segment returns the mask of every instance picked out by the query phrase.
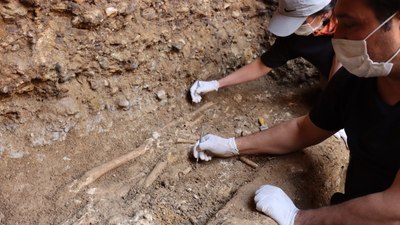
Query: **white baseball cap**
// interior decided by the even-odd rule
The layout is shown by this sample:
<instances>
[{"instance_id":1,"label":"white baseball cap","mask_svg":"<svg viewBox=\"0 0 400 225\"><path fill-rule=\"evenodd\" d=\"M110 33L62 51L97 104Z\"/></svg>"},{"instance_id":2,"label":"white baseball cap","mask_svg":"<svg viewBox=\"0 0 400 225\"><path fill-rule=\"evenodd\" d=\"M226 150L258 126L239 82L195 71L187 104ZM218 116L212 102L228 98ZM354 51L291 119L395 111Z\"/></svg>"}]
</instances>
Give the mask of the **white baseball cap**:
<instances>
[{"instance_id":1,"label":"white baseball cap","mask_svg":"<svg viewBox=\"0 0 400 225\"><path fill-rule=\"evenodd\" d=\"M269 23L268 28L269 31L278 36L284 37L292 34L303 24L307 17L319 11L329 4L332 0L279 0L279 4L278 9L274 14Z\"/></svg>"}]
</instances>

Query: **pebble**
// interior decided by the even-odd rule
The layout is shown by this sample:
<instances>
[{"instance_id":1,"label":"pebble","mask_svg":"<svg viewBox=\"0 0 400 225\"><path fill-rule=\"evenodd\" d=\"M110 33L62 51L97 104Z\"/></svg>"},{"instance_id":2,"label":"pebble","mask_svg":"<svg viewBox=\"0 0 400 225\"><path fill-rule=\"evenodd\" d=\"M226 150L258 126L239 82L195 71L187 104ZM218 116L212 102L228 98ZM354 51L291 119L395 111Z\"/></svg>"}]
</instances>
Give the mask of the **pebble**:
<instances>
[{"instance_id":1,"label":"pebble","mask_svg":"<svg viewBox=\"0 0 400 225\"><path fill-rule=\"evenodd\" d=\"M187 212L188 210L188 206L184 205L182 205L178 208L183 212Z\"/></svg>"},{"instance_id":2,"label":"pebble","mask_svg":"<svg viewBox=\"0 0 400 225\"><path fill-rule=\"evenodd\" d=\"M97 188L91 188L89 189L88 189L86 193L90 195L94 195L96 192Z\"/></svg>"},{"instance_id":3,"label":"pebble","mask_svg":"<svg viewBox=\"0 0 400 225\"><path fill-rule=\"evenodd\" d=\"M59 110L61 114L69 115L74 115L78 113L79 113L79 105L75 99L71 97L65 97L59 101Z\"/></svg>"},{"instance_id":4,"label":"pebble","mask_svg":"<svg viewBox=\"0 0 400 225\"><path fill-rule=\"evenodd\" d=\"M118 97L117 104L118 106L124 110L129 110L130 106L131 106L129 101L124 97L120 97L119 99Z\"/></svg>"},{"instance_id":5,"label":"pebble","mask_svg":"<svg viewBox=\"0 0 400 225\"><path fill-rule=\"evenodd\" d=\"M142 12L142 17L147 20L153 20L157 18L158 17L154 8L146 8L148 9L144 9Z\"/></svg>"},{"instance_id":6,"label":"pebble","mask_svg":"<svg viewBox=\"0 0 400 225\"><path fill-rule=\"evenodd\" d=\"M110 67L110 63L108 59L105 57L98 57L97 60L99 64L102 69L108 69Z\"/></svg>"},{"instance_id":7,"label":"pebble","mask_svg":"<svg viewBox=\"0 0 400 225\"><path fill-rule=\"evenodd\" d=\"M74 26L82 28L89 28L98 26L103 22L104 18L103 11L102 11L98 9L92 9L94 10L84 12L81 16L76 16L78 17L73 18L72 23Z\"/></svg>"},{"instance_id":8,"label":"pebble","mask_svg":"<svg viewBox=\"0 0 400 225\"><path fill-rule=\"evenodd\" d=\"M240 12L238 11L233 11L232 13L232 17L235 18L241 17L240 16Z\"/></svg>"},{"instance_id":9,"label":"pebble","mask_svg":"<svg viewBox=\"0 0 400 225\"><path fill-rule=\"evenodd\" d=\"M76 77L76 76L75 72L74 72L70 70L65 72L60 73L59 77L59 81L62 83L67 81L75 77Z\"/></svg>"},{"instance_id":10,"label":"pebble","mask_svg":"<svg viewBox=\"0 0 400 225\"><path fill-rule=\"evenodd\" d=\"M236 135L242 135L243 132L242 129L238 128L236 129L234 130L236 131L234 131Z\"/></svg>"},{"instance_id":11,"label":"pebble","mask_svg":"<svg viewBox=\"0 0 400 225\"><path fill-rule=\"evenodd\" d=\"M113 86L110 90L110 94L112 95L116 94L119 90L119 88L114 86L114 88Z\"/></svg>"},{"instance_id":12,"label":"pebble","mask_svg":"<svg viewBox=\"0 0 400 225\"><path fill-rule=\"evenodd\" d=\"M165 91L166 90L159 90L157 93L157 98L160 100L166 100L167 99L167 95Z\"/></svg>"},{"instance_id":13,"label":"pebble","mask_svg":"<svg viewBox=\"0 0 400 225\"><path fill-rule=\"evenodd\" d=\"M134 12L135 8L136 8L135 3L131 3L121 2L118 7L119 9L119 13L126 16L127 15L132 14Z\"/></svg>"},{"instance_id":14,"label":"pebble","mask_svg":"<svg viewBox=\"0 0 400 225\"><path fill-rule=\"evenodd\" d=\"M107 16L109 17L113 17L117 15L119 11L114 7L107 7L105 11Z\"/></svg>"},{"instance_id":15,"label":"pebble","mask_svg":"<svg viewBox=\"0 0 400 225\"><path fill-rule=\"evenodd\" d=\"M189 217L190 222L193 224L197 224L198 222L198 221L194 216L190 216L192 217Z\"/></svg>"},{"instance_id":16,"label":"pebble","mask_svg":"<svg viewBox=\"0 0 400 225\"><path fill-rule=\"evenodd\" d=\"M12 151L9 153L9 157L13 159L19 159L23 158L24 154L23 152L19 151Z\"/></svg>"},{"instance_id":17,"label":"pebble","mask_svg":"<svg viewBox=\"0 0 400 225\"><path fill-rule=\"evenodd\" d=\"M242 101L242 95L238 94L235 94L234 97L233 97L236 102L239 103Z\"/></svg>"},{"instance_id":18,"label":"pebble","mask_svg":"<svg viewBox=\"0 0 400 225\"><path fill-rule=\"evenodd\" d=\"M89 80L90 88L93 90L97 90L100 86L99 82L96 80Z\"/></svg>"},{"instance_id":19,"label":"pebble","mask_svg":"<svg viewBox=\"0 0 400 225\"><path fill-rule=\"evenodd\" d=\"M152 133L152 137L157 140L158 139L160 138L160 134L159 133L155 131L155 132Z\"/></svg>"}]
</instances>

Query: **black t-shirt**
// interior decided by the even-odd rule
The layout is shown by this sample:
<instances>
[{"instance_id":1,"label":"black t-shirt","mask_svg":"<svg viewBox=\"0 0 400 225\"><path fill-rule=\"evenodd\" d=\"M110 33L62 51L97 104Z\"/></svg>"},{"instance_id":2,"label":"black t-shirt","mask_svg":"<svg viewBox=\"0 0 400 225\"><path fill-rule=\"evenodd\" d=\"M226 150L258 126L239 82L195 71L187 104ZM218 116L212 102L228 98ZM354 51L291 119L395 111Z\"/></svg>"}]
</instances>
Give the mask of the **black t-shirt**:
<instances>
[{"instance_id":1,"label":"black t-shirt","mask_svg":"<svg viewBox=\"0 0 400 225\"><path fill-rule=\"evenodd\" d=\"M275 68L284 65L288 61L295 58L302 57L308 61L316 67L325 78L328 78L330 71L334 54L333 48L331 42L332 36L316 36L312 35L306 36L301 36L294 34L286 37L277 37L272 47L266 52L262 54L261 59L263 63L267 66L271 68Z\"/></svg>"},{"instance_id":2,"label":"black t-shirt","mask_svg":"<svg viewBox=\"0 0 400 225\"><path fill-rule=\"evenodd\" d=\"M348 137L348 144L350 151L350 160L346 178L345 191L345 198L349 199L385 190L392 184L396 175L400 168L400 102L393 106L386 104L381 98L378 92L376 78L360 78L353 75L343 68L335 74L322 94L319 101L313 108L310 113L311 121L317 126L325 130L334 131L344 128Z\"/></svg>"}]
</instances>

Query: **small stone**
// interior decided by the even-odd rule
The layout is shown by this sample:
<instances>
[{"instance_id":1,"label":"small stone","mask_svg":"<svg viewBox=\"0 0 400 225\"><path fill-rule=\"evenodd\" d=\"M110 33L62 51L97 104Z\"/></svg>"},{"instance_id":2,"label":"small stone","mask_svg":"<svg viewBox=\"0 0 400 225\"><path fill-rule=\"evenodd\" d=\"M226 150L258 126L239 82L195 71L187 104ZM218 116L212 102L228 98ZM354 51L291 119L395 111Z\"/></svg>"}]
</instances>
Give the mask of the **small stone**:
<instances>
[{"instance_id":1,"label":"small stone","mask_svg":"<svg viewBox=\"0 0 400 225\"><path fill-rule=\"evenodd\" d=\"M189 211L188 210L188 206L186 205L182 205L178 208L183 212Z\"/></svg>"},{"instance_id":2,"label":"small stone","mask_svg":"<svg viewBox=\"0 0 400 225\"><path fill-rule=\"evenodd\" d=\"M159 90L157 93L157 98L162 101L162 100L166 100L167 99L167 95L165 91L166 90Z\"/></svg>"},{"instance_id":3,"label":"small stone","mask_svg":"<svg viewBox=\"0 0 400 225\"><path fill-rule=\"evenodd\" d=\"M102 69L108 69L110 67L110 63L108 59L105 57L98 57L97 60L99 64Z\"/></svg>"},{"instance_id":4,"label":"small stone","mask_svg":"<svg viewBox=\"0 0 400 225\"><path fill-rule=\"evenodd\" d=\"M233 97L236 102L239 103L242 101L242 96L239 94L235 94L237 95L233 95L235 96Z\"/></svg>"},{"instance_id":5,"label":"small stone","mask_svg":"<svg viewBox=\"0 0 400 225\"><path fill-rule=\"evenodd\" d=\"M19 159L23 158L24 154L23 152L19 151L13 151L15 150L11 151L9 154L9 157L13 159Z\"/></svg>"},{"instance_id":6,"label":"small stone","mask_svg":"<svg viewBox=\"0 0 400 225\"><path fill-rule=\"evenodd\" d=\"M160 134L159 133L155 131L155 132L152 133L152 137L157 140L158 139L160 138Z\"/></svg>"},{"instance_id":7,"label":"small stone","mask_svg":"<svg viewBox=\"0 0 400 225\"><path fill-rule=\"evenodd\" d=\"M182 50L186 43L183 39L180 39L180 40L173 42L171 42L171 46L173 50L180 51Z\"/></svg>"},{"instance_id":8,"label":"small stone","mask_svg":"<svg viewBox=\"0 0 400 225\"><path fill-rule=\"evenodd\" d=\"M59 82L62 83L72 79L72 78L76 77L76 76L75 72L74 72L70 70L69 71L63 72L59 74Z\"/></svg>"},{"instance_id":9,"label":"small stone","mask_svg":"<svg viewBox=\"0 0 400 225\"><path fill-rule=\"evenodd\" d=\"M65 97L59 101L58 108L59 113L61 114L70 116L79 113L79 105L77 101L74 98L70 97Z\"/></svg>"},{"instance_id":10,"label":"small stone","mask_svg":"<svg viewBox=\"0 0 400 225\"><path fill-rule=\"evenodd\" d=\"M189 218L190 222L193 224L198 224L198 220L193 216L192 216L190 217Z\"/></svg>"},{"instance_id":11,"label":"small stone","mask_svg":"<svg viewBox=\"0 0 400 225\"><path fill-rule=\"evenodd\" d=\"M112 95L116 94L119 90L119 88L114 86L114 88L113 86L110 90L110 94Z\"/></svg>"},{"instance_id":12,"label":"small stone","mask_svg":"<svg viewBox=\"0 0 400 225\"><path fill-rule=\"evenodd\" d=\"M20 49L20 45L18 44L14 44L11 49L11 51L13 51L14 52L19 50Z\"/></svg>"},{"instance_id":13,"label":"small stone","mask_svg":"<svg viewBox=\"0 0 400 225\"><path fill-rule=\"evenodd\" d=\"M260 131L265 130L269 128L269 126L265 124L265 125L260 126Z\"/></svg>"},{"instance_id":14,"label":"small stone","mask_svg":"<svg viewBox=\"0 0 400 225\"><path fill-rule=\"evenodd\" d=\"M177 10L178 13L186 13L190 11L190 9L188 7L184 6L178 9Z\"/></svg>"},{"instance_id":15,"label":"small stone","mask_svg":"<svg viewBox=\"0 0 400 225\"><path fill-rule=\"evenodd\" d=\"M233 11L232 13L232 17L235 18L241 17L240 16L240 12L238 11Z\"/></svg>"},{"instance_id":16,"label":"small stone","mask_svg":"<svg viewBox=\"0 0 400 225\"><path fill-rule=\"evenodd\" d=\"M132 3L122 2L118 5L119 11L119 13L122 15L126 15L124 16L131 14L135 11L136 5L135 7L135 3Z\"/></svg>"},{"instance_id":17,"label":"small stone","mask_svg":"<svg viewBox=\"0 0 400 225\"><path fill-rule=\"evenodd\" d=\"M113 17L117 15L119 11L114 7L107 7L105 11L107 16L109 17Z\"/></svg>"},{"instance_id":18,"label":"small stone","mask_svg":"<svg viewBox=\"0 0 400 225\"><path fill-rule=\"evenodd\" d=\"M142 17L147 20L153 20L157 18L158 17L154 8L146 8L148 9L144 9L142 12Z\"/></svg>"},{"instance_id":19,"label":"small stone","mask_svg":"<svg viewBox=\"0 0 400 225\"><path fill-rule=\"evenodd\" d=\"M96 192L97 188L90 188L89 191L88 189L86 193L90 195L94 195Z\"/></svg>"},{"instance_id":20,"label":"small stone","mask_svg":"<svg viewBox=\"0 0 400 225\"><path fill-rule=\"evenodd\" d=\"M120 97L122 98L118 98L117 103L118 106L124 110L129 110L130 106L131 106L129 101L124 97Z\"/></svg>"},{"instance_id":21,"label":"small stone","mask_svg":"<svg viewBox=\"0 0 400 225\"><path fill-rule=\"evenodd\" d=\"M241 135L244 136L250 135L252 133L248 130L243 130Z\"/></svg>"},{"instance_id":22,"label":"small stone","mask_svg":"<svg viewBox=\"0 0 400 225\"><path fill-rule=\"evenodd\" d=\"M100 86L99 82L96 80L89 80L90 88L93 90L97 90Z\"/></svg>"},{"instance_id":23,"label":"small stone","mask_svg":"<svg viewBox=\"0 0 400 225\"><path fill-rule=\"evenodd\" d=\"M236 131L234 131L236 135L242 135L243 132L242 129L238 128L236 129L234 130Z\"/></svg>"},{"instance_id":24,"label":"small stone","mask_svg":"<svg viewBox=\"0 0 400 225\"><path fill-rule=\"evenodd\" d=\"M103 21L104 19L104 15L102 10L96 9L92 9L94 10L84 12L81 16L78 16L72 19L72 24L77 27L80 28L86 29L99 26Z\"/></svg>"}]
</instances>

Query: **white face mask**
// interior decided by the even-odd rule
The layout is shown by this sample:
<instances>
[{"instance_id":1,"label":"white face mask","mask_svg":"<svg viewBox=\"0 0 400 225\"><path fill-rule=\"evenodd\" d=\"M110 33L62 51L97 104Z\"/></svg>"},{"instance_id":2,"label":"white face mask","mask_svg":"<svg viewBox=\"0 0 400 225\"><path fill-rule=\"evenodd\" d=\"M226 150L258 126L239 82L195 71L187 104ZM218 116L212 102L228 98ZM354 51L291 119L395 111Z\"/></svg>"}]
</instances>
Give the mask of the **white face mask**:
<instances>
[{"instance_id":1,"label":"white face mask","mask_svg":"<svg viewBox=\"0 0 400 225\"><path fill-rule=\"evenodd\" d=\"M400 46L391 58L384 62L375 62L371 60L368 54L367 49L367 44L366 40L373 34L394 17L398 13L395 13L370 33L365 39L361 40L332 39L332 44L337 58L349 72L359 77L370 77L387 76L391 71L394 63L389 63L400 53Z\"/></svg>"},{"instance_id":2,"label":"white face mask","mask_svg":"<svg viewBox=\"0 0 400 225\"><path fill-rule=\"evenodd\" d=\"M315 32L315 31L319 29L323 26L323 22L321 20L321 22L317 27L313 28L311 24L313 23L316 18L316 16L312 21L311 23L307 23L300 26L294 33L301 36L308 36Z\"/></svg>"}]
</instances>

